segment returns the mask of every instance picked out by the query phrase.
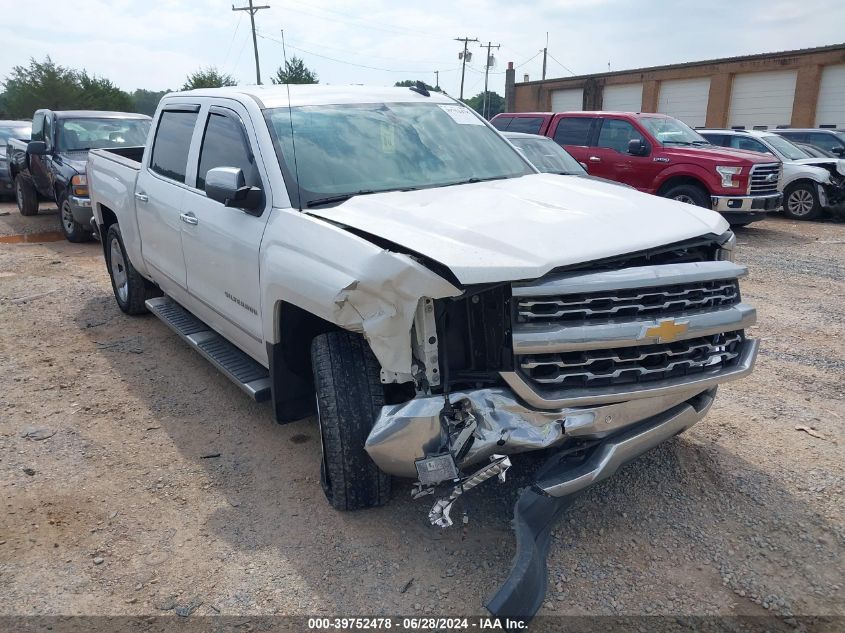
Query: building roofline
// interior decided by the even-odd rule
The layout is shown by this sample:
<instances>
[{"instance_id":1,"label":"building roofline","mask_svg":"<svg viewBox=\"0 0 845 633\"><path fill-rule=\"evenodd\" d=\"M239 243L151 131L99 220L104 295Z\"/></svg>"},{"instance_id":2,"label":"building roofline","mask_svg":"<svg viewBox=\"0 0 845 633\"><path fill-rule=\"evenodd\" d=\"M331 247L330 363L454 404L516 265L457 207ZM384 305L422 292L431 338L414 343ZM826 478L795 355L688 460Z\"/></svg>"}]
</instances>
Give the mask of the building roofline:
<instances>
[{"instance_id":1,"label":"building roofline","mask_svg":"<svg viewBox=\"0 0 845 633\"><path fill-rule=\"evenodd\" d=\"M799 55L805 55L837 51L845 51L845 43L829 45L817 47L748 55L678 63L665 65L614 71L545 79L526 82L515 82L522 86L546 84L553 82L563 81L567 82L581 80L604 78L650 72L680 69L726 63L751 61Z\"/></svg>"}]
</instances>

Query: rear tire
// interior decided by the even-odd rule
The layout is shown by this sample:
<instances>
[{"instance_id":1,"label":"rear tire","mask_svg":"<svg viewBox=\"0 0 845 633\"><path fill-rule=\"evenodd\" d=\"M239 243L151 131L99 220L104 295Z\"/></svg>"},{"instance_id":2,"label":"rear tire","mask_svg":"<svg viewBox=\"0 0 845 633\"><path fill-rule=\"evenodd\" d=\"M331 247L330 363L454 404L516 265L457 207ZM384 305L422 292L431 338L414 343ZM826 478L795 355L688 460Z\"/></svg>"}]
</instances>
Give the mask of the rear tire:
<instances>
[{"instance_id":1,"label":"rear tire","mask_svg":"<svg viewBox=\"0 0 845 633\"><path fill-rule=\"evenodd\" d=\"M160 295L161 291L157 287L140 275L131 263L126 253L120 230L118 224L112 224L107 231L105 243L105 256L115 298L121 311L132 316L147 313L145 299Z\"/></svg>"},{"instance_id":2,"label":"rear tire","mask_svg":"<svg viewBox=\"0 0 845 633\"><path fill-rule=\"evenodd\" d=\"M822 211L815 185L808 183L797 183L787 188L784 194L783 209L783 213L788 217L795 220L810 220L817 219L822 213Z\"/></svg>"},{"instance_id":3,"label":"rear tire","mask_svg":"<svg viewBox=\"0 0 845 633\"><path fill-rule=\"evenodd\" d=\"M705 190L698 186L689 184L683 184L672 187L663 194L663 197L705 208L712 209L712 205L709 193Z\"/></svg>"},{"instance_id":4,"label":"rear tire","mask_svg":"<svg viewBox=\"0 0 845 633\"><path fill-rule=\"evenodd\" d=\"M380 366L363 337L346 331L334 331L319 335L313 340L311 348L312 368L317 399L317 413L323 450L321 469L321 483L327 499L335 509L347 511L380 506L389 501L392 478L377 467L364 448L365 441L385 400L383 387L380 381Z\"/></svg>"},{"instance_id":5,"label":"rear tire","mask_svg":"<svg viewBox=\"0 0 845 633\"><path fill-rule=\"evenodd\" d=\"M91 229L85 227L74 219L70 203L67 197L62 197L59 202L60 219L62 231L69 242L76 243L90 241L93 237Z\"/></svg>"},{"instance_id":6,"label":"rear tire","mask_svg":"<svg viewBox=\"0 0 845 633\"><path fill-rule=\"evenodd\" d=\"M18 208L22 216L33 216L38 213L39 207L37 192L29 179L25 178L23 174L18 174L15 179L15 195Z\"/></svg>"}]
</instances>

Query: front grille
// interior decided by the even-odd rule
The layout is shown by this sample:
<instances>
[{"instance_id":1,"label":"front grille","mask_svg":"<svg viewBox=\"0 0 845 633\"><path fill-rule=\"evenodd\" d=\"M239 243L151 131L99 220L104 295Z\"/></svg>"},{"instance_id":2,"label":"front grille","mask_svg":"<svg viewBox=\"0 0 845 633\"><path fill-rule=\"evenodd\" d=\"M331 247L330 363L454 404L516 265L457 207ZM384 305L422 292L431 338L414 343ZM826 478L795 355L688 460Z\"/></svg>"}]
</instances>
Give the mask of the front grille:
<instances>
[{"instance_id":1,"label":"front grille","mask_svg":"<svg viewBox=\"0 0 845 633\"><path fill-rule=\"evenodd\" d=\"M743 336L741 332L731 332L665 344L661 344L583 351L523 356L519 357L519 366L524 375L536 383L561 388L594 388L645 383L660 380L678 378L708 370L728 368L739 355Z\"/></svg>"},{"instance_id":2,"label":"front grille","mask_svg":"<svg viewBox=\"0 0 845 633\"><path fill-rule=\"evenodd\" d=\"M554 296L521 297L517 302L517 321L522 322L554 321L574 324L620 318L643 318L676 316L704 310L713 310L737 304L740 299L737 279L728 279L689 283L676 285Z\"/></svg>"},{"instance_id":3,"label":"front grille","mask_svg":"<svg viewBox=\"0 0 845 633\"><path fill-rule=\"evenodd\" d=\"M757 195L776 194L778 191L778 186L780 182L781 170L781 164L778 163L754 165L751 170L749 192L750 195ZM777 177L773 180L770 179L773 173Z\"/></svg>"}]
</instances>

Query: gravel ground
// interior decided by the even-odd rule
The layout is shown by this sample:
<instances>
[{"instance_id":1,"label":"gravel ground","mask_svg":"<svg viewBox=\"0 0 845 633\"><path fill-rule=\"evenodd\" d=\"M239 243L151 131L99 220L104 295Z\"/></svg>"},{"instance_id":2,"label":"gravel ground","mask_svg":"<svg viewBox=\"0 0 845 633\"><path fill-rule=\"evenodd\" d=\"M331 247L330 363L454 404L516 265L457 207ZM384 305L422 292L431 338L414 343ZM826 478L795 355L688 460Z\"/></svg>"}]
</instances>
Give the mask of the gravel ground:
<instances>
[{"instance_id":1,"label":"gravel ground","mask_svg":"<svg viewBox=\"0 0 845 633\"><path fill-rule=\"evenodd\" d=\"M469 523L445 531L428 526L429 499L415 502L408 498L410 482L398 482L389 507L344 515L329 509L318 484L319 441L313 419L282 426L272 423L268 405L254 404L153 317L129 318L120 313L113 300L99 245L53 242L0 244L0 474L4 511L0 516L0 614L369 614L483 614L482 603L505 577L515 548L508 524L521 477L480 490L463 501ZM549 560L551 583L542 614L845 615L845 525L843 521L845 414L845 280L845 225L772 219L739 231L739 260L751 266L743 295L758 307L760 319L752 333L763 340L757 370L749 379L723 387L709 417L686 434L649 453L579 499L557 527ZM37 218L21 218L11 204L0 204L0 236L58 230L56 211L45 208Z\"/></svg>"}]
</instances>

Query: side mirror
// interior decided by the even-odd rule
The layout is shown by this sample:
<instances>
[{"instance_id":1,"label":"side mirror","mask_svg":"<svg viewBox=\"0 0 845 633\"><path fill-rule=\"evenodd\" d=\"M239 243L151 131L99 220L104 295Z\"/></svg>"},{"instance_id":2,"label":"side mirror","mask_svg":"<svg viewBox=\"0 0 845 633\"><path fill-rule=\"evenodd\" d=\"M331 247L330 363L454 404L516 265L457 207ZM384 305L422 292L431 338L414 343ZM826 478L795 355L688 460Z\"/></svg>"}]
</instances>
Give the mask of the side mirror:
<instances>
[{"instance_id":1,"label":"side mirror","mask_svg":"<svg viewBox=\"0 0 845 633\"><path fill-rule=\"evenodd\" d=\"M839 146L837 147L832 147L830 151L835 154L841 156L845 155L845 147Z\"/></svg>"},{"instance_id":2,"label":"side mirror","mask_svg":"<svg viewBox=\"0 0 845 633\"><path fill-rule=\"evenodd\" d=\"M260 209L263 199L262 191L258 188L246 186L243 172L240 168L230 167L219 167L208 170L205 179L205 192L208 197L228 207L238 208L250 212Z\"/></svg>"},{"instance_id":3,"label":"side mirror","mask_svg":"<svg viewBox=\"0 0 845 633\"><path fill-rule=\"evenodd\" d=\"M47 147L46 142L42 141L29 141L26 149L26 153L30 155L43 155L47 154Z\"/></svg>"},{"instance_id":4,"label":"side mirror","mask_svg":"<svg viewBox=\"0 0 845 633\"><path fill-rule=\"evenodd\" d=\"M629 140L628 147L628 153L635 156L643 156L648 154L649 148L642 139L637 138Z\"/></svg>"}]
</instances>

